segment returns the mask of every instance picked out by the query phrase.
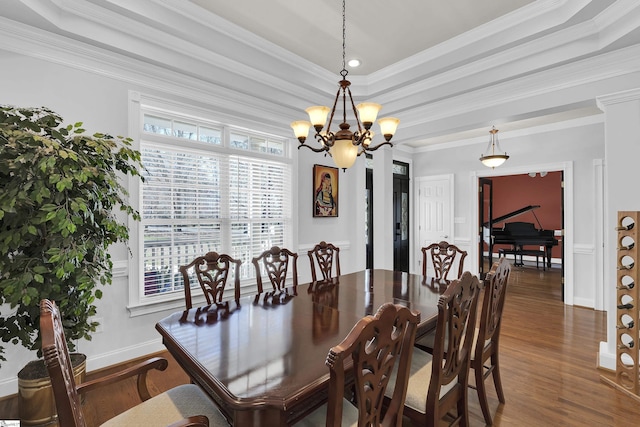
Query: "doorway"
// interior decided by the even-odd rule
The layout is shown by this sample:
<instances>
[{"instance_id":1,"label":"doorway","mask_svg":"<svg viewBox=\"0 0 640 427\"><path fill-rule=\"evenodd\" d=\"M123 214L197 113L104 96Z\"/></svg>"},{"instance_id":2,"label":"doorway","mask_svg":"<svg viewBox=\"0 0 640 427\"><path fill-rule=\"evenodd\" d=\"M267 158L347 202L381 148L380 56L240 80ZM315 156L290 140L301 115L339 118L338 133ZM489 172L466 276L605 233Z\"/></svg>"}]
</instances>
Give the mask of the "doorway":
<instances>
[{"instance_id":1,"label":"doorway","mask_svg":"<svg viewBox=\"0 0 640 427\"><path fill-rule=\"evenodd\" d=\"M365 195L365 228L366 260L366 269L373 269L373 238L374 240L373 231L373 171L371 163L371 155L367 154L366 160L367 159L365 171L365 180L366 184Z\"/></svg>"},{"instance_id":2,"label":"doorway","mask_svg":"<svg viewBox=\"0 0 640 427\"><path fill-rule=\"evenodd\" d=\"M427 176L415 178L416 182L416 219L415 223L417 228L417 248L425 247L432 243L436 243L445 240L451 243L455 243L453 238L454 228L454 174ZM422 273L422 256L417 256L417 271ZM433 275L432 266L428 264L427 269L428 275Z\"/></svg>"},{"instance_id":3,"label":"doorway","mask_svg":"<svg viewBox=\"0 0 640 427\"><path fill-rule=\"evenodd\" d=\"M484 279L491 267L492 263L493 245L493 241L491 237L491 231L493 227L493 193L492 180L487 178L479 178L479 239L479 275L480 279ZM485 256L485 249L486 251L486 259Z\"/></svg>"},{"instance_id":4,"label":"doorway","mask_svg":"<svg viewBox=\"0 0 640 427\"><path fill-rule=\"evenodd\" d=\"M393 161L393 213L394 235L394 271L409 272L410 257L409 250L410 245L409 234L409 164L403 162Z\"/></svg>"},{"instance_id":5,"label":"doorway","mask_svg":"<svg viewBox=\"0 0 640 427\"><path fill-rule=\"evenodd\" d=\"M495 176L490 178L479 178L479 223L482 233L479 244L479 269L482 276L488 272L496 255L511 257L515 266L539 269L541 274L546 270L551 270L552 261L561 271L558 292L564 301L564 276L565 260L563 236L564 232L564 170L522 173L510 175Z\"/></svg>"}]
</instances>

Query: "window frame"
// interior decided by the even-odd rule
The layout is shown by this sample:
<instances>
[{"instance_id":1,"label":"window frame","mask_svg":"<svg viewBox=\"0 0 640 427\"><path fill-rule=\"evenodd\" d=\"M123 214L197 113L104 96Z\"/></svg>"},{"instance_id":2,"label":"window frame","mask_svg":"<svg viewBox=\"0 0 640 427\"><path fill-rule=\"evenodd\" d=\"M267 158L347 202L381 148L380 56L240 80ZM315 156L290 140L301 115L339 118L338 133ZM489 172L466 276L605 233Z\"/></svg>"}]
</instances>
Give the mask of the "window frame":
<instances>
[{"instance_id":1,"label":"window frame","mask_svg":"<svg viewBox=\"0 0 640 427\"><path fill-rule=\"evenodd\" d=\"M134 147L139 151L144 144L151 146L168 146L175 150L175 143L177 139L185 151L202 153L204 150L224 156L238 156L255 160L267 160L285 165L290 182L286 196L290 212L283 219L285 229L282 246L292 247L297 235L297 223L295 219L296 205L297 180L293 178L297 175L296 151L291 149L290 138L273 133L253 130L249 127L260 127L255 123L245 124L220 114L222 119L232 123L224 123L202 118L217 116L214 112L142 95L136 92L130 92L129 133L134 141ZM129 219L130 238L129 247L131 252L129 262L129 302L128 309L132 317L169 309L179 309L184 307L184 293L177 290L144 296L144 223ZM145 115L155 116L172 119L176 122L197 124L205 127L222 129L222 144L218 144L160 134L144 132L143 128ZM276 156L267 152L238 149L229 146L231 133L244 134L248 136L277 142L277 149L282 150L282 156ZM129 178L129 190L131 203L142 215L143 183L138 179ZM220 215L221 238L230 242L230 223L246 222L239 218L233 218L229 215ZM255 286L255 278L241 280L241 286ZM204 297L195 292L194 303L205 302ZM225 293L225 297L234 295L230 286ZM253 269L250 261L245 260L243 266ZM251 139L247 141L251 149ZM206 149L207 145L211 145L210 150ZM248 225L254 221L247 220ZM223 248L218 252L226 252Z\"/></svg>"}]
</instances>

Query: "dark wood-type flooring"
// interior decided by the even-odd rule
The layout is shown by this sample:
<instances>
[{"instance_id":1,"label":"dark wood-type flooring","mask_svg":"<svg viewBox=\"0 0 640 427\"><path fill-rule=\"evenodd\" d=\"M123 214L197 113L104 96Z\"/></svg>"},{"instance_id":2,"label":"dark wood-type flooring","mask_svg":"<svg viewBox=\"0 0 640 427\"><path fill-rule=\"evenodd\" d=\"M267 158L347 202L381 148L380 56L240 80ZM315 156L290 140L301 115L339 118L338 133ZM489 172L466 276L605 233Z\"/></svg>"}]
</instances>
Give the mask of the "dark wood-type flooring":
<instances>
[{"instance_id":1,"label":"dark wood-type flooring","mask_svg":"<svg viewBox=\"0 0 640 427\"><path fill-rule=\"evenodd\" d=\"M490 404L495 426L625 426L640 426L640 402L600 381L601 375L612 375L597 368L597 355L600 342L606 339L605 313L585 308L565 306L561 301L560 269L556 268L545 271L530 267L513 267L506 301L501 341L501 370L506 404L499 406L492 380L488 380ZM101 391L88 394L84 409L90 425L97 425L137 402L134 380ZM152 372L149 377L152 393L159 392L179 384L188 383L189 379L168 353L163 352L170 362L167 372ZM471 426L483 426L484 422L474 390L469 390ZM17 418L17 398L0 400L0 419ZM104 369L101 373L89 373L89 377L110 372Z\"/></svg>"}]
</instances>

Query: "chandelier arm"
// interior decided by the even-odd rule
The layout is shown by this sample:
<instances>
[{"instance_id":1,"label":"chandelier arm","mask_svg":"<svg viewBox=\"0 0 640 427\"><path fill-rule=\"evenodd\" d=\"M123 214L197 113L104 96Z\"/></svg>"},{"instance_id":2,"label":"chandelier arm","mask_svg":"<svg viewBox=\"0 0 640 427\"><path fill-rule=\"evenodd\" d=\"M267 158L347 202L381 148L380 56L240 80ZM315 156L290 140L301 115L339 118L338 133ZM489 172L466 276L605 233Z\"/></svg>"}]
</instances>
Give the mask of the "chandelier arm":
<instances>
[{"instance_id":1,"label":"chandelier arm","mask_svg":"<svg viewBox=\"0 0 640 427\"><path fill-rule=\"evenodd\" d=\"M298 149L305 147L313 151L318 153L327 151L327 147L326 149L324 146L320 148L313 147L305 143L300 143L298 147Z\"/></svg>"},{"instance_id":2,"label":"chandelier arm","mask_svg":"<svg viewBox=\"0 0 640 427\"><path fill-rule=\"evenodd\" d=\"M321 148L316 150L318 151L316 152L326 151L328 152L330 148L334 145L335 141L335 137L334 133L330 132L327 131L326 135L321 135L323 134L317 133L315 136L316 140L321 144Z\"/></svg>"},{"instance_id":3,"label":"chandelier arm","mask_svg":"<svg viewBox=\"0 0 640 427\"><path fill-rule=\"evenodd\" d=\"M364 147L364 150L368 152L370 151L374 151L386 145L393 146L393 145L390 141L386 141L372 147L371 146L367 147Z\"/></svg>"}]
</instances>

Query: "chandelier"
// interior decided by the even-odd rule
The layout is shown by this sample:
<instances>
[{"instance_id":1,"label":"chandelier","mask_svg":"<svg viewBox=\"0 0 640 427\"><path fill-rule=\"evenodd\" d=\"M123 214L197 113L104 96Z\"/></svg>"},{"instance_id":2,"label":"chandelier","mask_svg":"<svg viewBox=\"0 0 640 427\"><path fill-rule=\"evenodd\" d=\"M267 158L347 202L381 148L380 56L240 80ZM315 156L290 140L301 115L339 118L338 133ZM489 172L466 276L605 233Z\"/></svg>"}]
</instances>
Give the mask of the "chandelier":
<instances>
[{"instance_id":1,"label":"chandelier","mask_svg":"<svg viewBox=\"0 0 640 427\"><path fill-rule=\"evenodd\" d=\"M493 126L492 130L489 130L490 136L489 144L486 150L486 153L481 156L480 160L485 166L493 168L497 167L503 164L509 157L506 152L502 153L499 144L498 135L497 137L498 130Z\"/></svg>"},{"instance_id":2,"label":"chandelier","mask_svg":"<svg viewBox=\"0 0 640 427\"><path fill-rule=\"evenodd\" d=\"M342 42L342 69L340 73L342 77L332 108L324 106L312 106L305 110L309 116L309 121L296 121L290 124L299 142L298 149L305 146L315 152L329 153L338 167L344 170L352 166L358 156L366 152L372 152L385 145L392 146L391 140L399 123L399 119L391 117L382 118L378 120L380 131L384 138L384 142L374 146L370 145L375 132L370 130L382 106L371 102L361 103L356 106L349 87L351 83L346 78L348 72L345 65L345 43L346 37L345 0L343 0L342 9L343 13ZM331 128L339 99L342 103L343 117L338 129L335 133ZM350 125L347 121L347 107L351 108L355 117L357 129L354 133L350 129ZM315 129L315 139L319 142L319 146L312 146L305 143L311 126ZM329 120L325 130L325 126L328 116Z\"/></svg>"}]
</instances>

